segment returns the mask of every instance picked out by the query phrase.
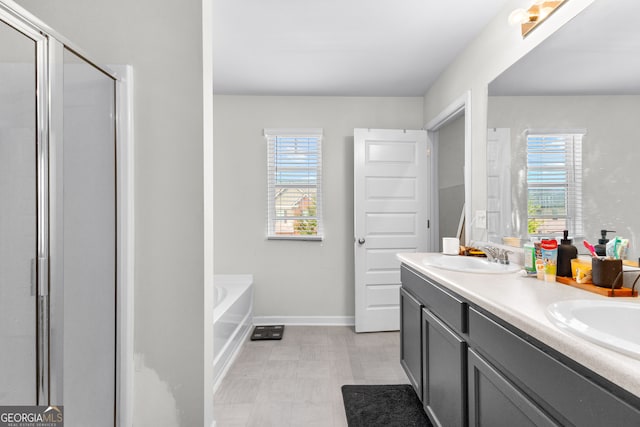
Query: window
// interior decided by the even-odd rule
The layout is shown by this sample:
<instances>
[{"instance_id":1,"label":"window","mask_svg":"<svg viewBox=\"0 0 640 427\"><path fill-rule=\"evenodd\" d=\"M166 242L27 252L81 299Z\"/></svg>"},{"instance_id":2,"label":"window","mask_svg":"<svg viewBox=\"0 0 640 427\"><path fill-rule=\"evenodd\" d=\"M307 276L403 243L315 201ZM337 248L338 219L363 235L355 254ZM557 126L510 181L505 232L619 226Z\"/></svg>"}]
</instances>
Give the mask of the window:
<instances>
[{"instance_id":1,"label":"window","mask_svg":"<svg viewBox=\"0 0 640 427\"><path fill-rule=\"evenodd\" d=\"M323 234L321 192L322 172L322 129L264 129L268 145L268 239L322 240Z\"/></svg>"},{"instance_id":2,"label":"window","mask_svg":"<svg viewBox=\"0 0 640 427\"><path fill-rule=\"evenodd\" d=\"M585 132L563 133L536 133L532 132L527 134L527 191L528 235L546 235L561 234L566 228L574 236L583 236L582 207L582 140Z\"/></svg>"}]
</instances>

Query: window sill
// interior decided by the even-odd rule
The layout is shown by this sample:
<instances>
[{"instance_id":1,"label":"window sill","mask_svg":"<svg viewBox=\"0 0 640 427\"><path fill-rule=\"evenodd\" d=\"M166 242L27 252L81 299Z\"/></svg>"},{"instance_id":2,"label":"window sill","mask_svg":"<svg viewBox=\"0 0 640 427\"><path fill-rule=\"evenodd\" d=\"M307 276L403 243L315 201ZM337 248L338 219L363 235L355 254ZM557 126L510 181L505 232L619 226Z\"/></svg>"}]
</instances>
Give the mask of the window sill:
<instances>
[{"instance_id":1,"label":"window sill","mask_svg":"<svg viewBox=\"0 0 640 427\"><path fill-rule=\"evenodd\" d=\"M323 240L323 236L267 236L267 240L282 240L303 241L321 241Z\"/></svg>"}]
</instances>

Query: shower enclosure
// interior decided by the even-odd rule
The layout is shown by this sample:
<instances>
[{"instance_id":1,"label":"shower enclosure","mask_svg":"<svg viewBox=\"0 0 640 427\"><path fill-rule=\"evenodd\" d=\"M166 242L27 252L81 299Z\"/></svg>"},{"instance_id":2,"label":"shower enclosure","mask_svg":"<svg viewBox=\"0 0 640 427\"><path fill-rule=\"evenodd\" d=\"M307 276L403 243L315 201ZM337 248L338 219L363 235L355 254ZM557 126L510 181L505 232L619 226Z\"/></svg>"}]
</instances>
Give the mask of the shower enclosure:
<instances>
[{"instance_id":1,"label":"shower enclosure","mask_svg":"<svg viewBox=\"0 0 640 427\"><path fill-rule=\"evenodd\" d=\"M0 1L0 405L24 405L63 406L66 425L112 426L116 423L117 365L117 316L116 113L116 79L112 73L93 64L61 37L13 4Z\"/></svg>"}]
</instances>

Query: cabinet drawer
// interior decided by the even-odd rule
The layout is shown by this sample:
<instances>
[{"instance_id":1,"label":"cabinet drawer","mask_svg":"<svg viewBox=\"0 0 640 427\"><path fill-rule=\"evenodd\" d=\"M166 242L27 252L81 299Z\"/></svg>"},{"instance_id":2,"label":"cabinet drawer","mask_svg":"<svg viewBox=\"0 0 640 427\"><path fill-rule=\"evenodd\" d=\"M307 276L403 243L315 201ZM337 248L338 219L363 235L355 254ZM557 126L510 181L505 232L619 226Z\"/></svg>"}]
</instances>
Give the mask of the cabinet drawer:
<instances>
[{"instance_id":1,"label":"cabinet drawer","mask_svg":"<svg viewBox=\"0 0 640 427\"><path fill-rule=\"evenodd\" d=\"M565 424L584 426L600 426L609 425L624 426L640 426L640 411L637 405L631 405L548 354L529 343L519 336L495 322L475 309L469 308L469 340L486 355L515 383L542 407Z\"/></svg>"},{"instance_id":2,"label":"cabinet drawer","mask_svg":"<svg viewBox=\"0 0 640 427\"><path fill-rule=\"evenodd\" d=\"M408 290L423 304L437 314L437 316L459 332L466 333L466 303L453 294L447 291L438 285L430 278L420 275L403 265L401 269L401 276L402 286Z\"/></svg>"}]
</instances>

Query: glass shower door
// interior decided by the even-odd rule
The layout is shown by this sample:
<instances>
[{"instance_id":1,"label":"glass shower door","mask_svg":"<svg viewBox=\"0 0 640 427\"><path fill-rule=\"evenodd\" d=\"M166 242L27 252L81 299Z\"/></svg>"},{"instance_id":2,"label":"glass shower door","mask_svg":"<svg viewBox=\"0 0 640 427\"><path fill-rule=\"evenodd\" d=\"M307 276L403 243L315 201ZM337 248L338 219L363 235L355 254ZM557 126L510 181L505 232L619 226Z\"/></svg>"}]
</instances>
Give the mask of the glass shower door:
<instances>
[{"instance_id":1,"label":"glass shower door","mask_svg":"<svg viewBox=\"0 0 640 427\"><path fill-rule=\"evenodd\" d=\"M36 261L38 255L37 180L37 148L36 51L36 42L0 20L0 405L35 405L37 400L37 302Z\"/></svg>"},{"instance_id":2,"label":"glass shower door","mask_svg":"<svg viewBox=\"0 0 640 427\"><path fill-rule=\"evenodd\" d=\"M117 325L116 118L116 77L91 63L31 21L0 1L0 406L64 405L64 419L70 426L116 426Z\"/></svg>"},{"instance_id":3,"label":"glass shower door","mask_svg":"<svg viewBox=\"0 0 640 427\"><path fill-rule=\"evenodd\" d=\"M62 230L57 230L63 241L63 323L63 402L65 409L65 419L70 425L87 426L113 426L115 421L116 381L116 171L115 80L65 47L63 55L63 185L62 206L64 220ZM58 325L56 305L52 309L52 330ZM59 288L60 283L52 281L52 296Z\"/></svg>"}]
</instances>

